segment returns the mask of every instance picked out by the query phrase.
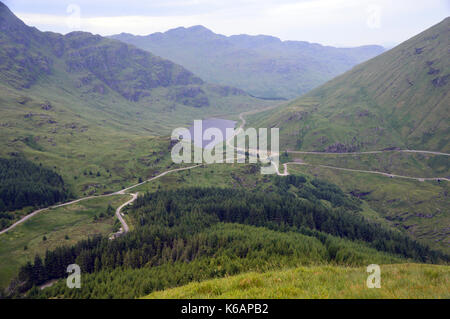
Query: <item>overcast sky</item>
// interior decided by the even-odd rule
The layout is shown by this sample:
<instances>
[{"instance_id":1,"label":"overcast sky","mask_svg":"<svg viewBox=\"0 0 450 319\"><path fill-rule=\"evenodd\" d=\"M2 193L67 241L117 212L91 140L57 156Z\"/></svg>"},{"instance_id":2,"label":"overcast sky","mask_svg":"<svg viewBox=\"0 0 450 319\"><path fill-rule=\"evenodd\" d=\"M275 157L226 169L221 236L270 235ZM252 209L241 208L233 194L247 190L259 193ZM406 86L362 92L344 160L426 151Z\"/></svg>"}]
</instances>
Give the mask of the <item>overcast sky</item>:
<instances>
[{"instance_id":1,"label":"overcast sky","mask_svg":"<svg viewBox=\"0 0 450 319\"><path fill-rule=\"evenodd\" d=\"M5 0L5 4L24 22L41 30L65 33L76 30L81 30L104 35L109 35L123 32L144 35L181 26L203 25L217 33L228 35L237 34L263 34L276 36L284 40L300 40L336 46L355 46L367 44L380 44L388 47L403 41L439 22L450 14L450 0L163 0Z\"/></svg>"}]
</instances>

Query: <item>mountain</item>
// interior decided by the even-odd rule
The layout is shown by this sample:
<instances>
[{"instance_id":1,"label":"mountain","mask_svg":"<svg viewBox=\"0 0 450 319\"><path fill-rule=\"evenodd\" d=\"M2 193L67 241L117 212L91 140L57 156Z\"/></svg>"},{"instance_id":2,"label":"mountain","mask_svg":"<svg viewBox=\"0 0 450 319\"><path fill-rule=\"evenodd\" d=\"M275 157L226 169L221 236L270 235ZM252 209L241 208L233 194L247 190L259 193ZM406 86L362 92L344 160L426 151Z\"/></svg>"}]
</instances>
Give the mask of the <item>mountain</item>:
<instances>
[{"instance_id":1,"label":"mountain","mask_svg":"<svg viewBox=\"0 0 450 319\"><path fill-rule=\"evenodd\" d=\"M142 118L153 112L170 111L181 107L180 114L184 109L187 113L216 113L225 114L236 105L240 108L249 101L258 102L241 90L229 87L208 84L188 70L172 62L125 43L84 32L74 32L64 35L48 32L41 32L35 28L27 26L15 16L4 4L0 3L0 83L8 92L30 97L34 94L41 95L40 99L46 99L51 103L55 95L59 97L69 94L72 96L65 104L75 111L73 106L82 101L84 105L95 109L94 104L103 104L102 111L109 113L117 112L125 115L126 111L138 107ZM110 100L121 106L114 109ZM124 120L122 116L115 116L115 120ZM196 112L194 108L209 108ZM238 101L230 101L236 97ZM155 118L153 113L150 118Z\"/></svg>"},{"instance_id":2,"label":"mountain","mask_svg":"<svg viewBox=\"0 0 450 319\"><path fill-rule=\"evenodd\" d=\"M118 93L128 100L137 101L142 97L150 94L150 89L178 85L202 85L203 81L185 69L169 61L156 57L151 54L127 45L84 32L72 32L65 36L53 33L43 33L34 28L29 27L15 17L5 6L1 4L0 11L0 23L2 52L0 60L0 65L2 73L2 83L7 83L17 89L29 88L39 81L62 73L74 81L73 89L87 87L101 94L111 90Z\"/></svg>"},{"instance_id":3,"label":"mountain","mask_svg":"<svg viewBox=\"0 0 450 319\"><path fill-rule=\"evenodd\" d=\"M266 106L269 102L249 96L246 92L232 87L206 83L196 75L177 64L125 43L84 32L73 32L65 35L49 32L43 32L24 24L0 1L0 158L20 157L53 170L61 176L76 196L111 191L152 174L163 166L171 165L168 136L174 128L191 125L193 120L215 116L232 117L241 112Z\"/></svg>"},{"instance_id":4,"label":"mountain","mask_svg":"<svg viewBox=\"0 0 450 319\"><path fill-rule=\"evenodd\" d=\"M382 47L373 45L353 48L338 48L300 41L282 41L276 37L261 35L256 36L244 35L225 36L217 34L202 26L194 26L189 28L182 27L170 30L164 33L156 33L145 36L137 36L124 33L111 36L111 38L135 45L140 48L177 62L200 76L207 81L214 83L238 87L255 96L267 98L294 98L304 93L349 69L353 66L385 51Z\"/></svg>"},{"instance_id":5,"label":"mountain","mask_svg":"<svg viewBox=\"0 0 450 319\"><path fill-rule=\"evenodd\" d=\"M355 67L302 97L271 111L254 117L250 124L262 127L280 127L280 143L287 149L343 152L392 148L403 148L450 152L450 129L449 125L450 103L450 17L445 20L388 51L370 60Z\"/></svg>"},{"instance_id":6,"label":"mountain","mask_svg":"<svg viewBox=\"0 0 450 319\"><path fill-rule=\"evenodd\" d=\"M253 287L253 298L268 285L275 291L298 293L292 286L286 288L286 279L300 272L319 275L306 292L339 295L345 283L351 282L350 289L344 296L385 297L359 289L366 280L366 265L382 265L384 287L390 292L400 285L399 297L428 296L445 297L446 267L406 266L384 266L393 263L449 263L448 244L440 251L427 247L431 241L437 248L448 243L448 185L439 181L413 182L379 176L380 182L366 174L336 181L342 188L318 178L320 171L302 172L306 165L286 165L294 156L285 151L281 157L285 174L281 176L260 174L260 164L176 165L171 158L172 141L168 135L172 128L191 123L192 119L219 116L236 119L257 111L269 104L274 107L279 104L255 98L238 88L208 83L181 66L125 43L82 32L73 32L64 36L27 27L0 3L0 164L0 211L0 243L0 298L139 298L157 291L215 278L223 278L243 292ZM67 284L67 266L77 264L83 274L81 289L71 289ZM273 116L284 116L292 109L283 105L275 114L268 111L250 120L269 123ZM408 273L408 285L388 277L400 273ZM268 282L248 272L268 272ZM421 239L425 233L428 240L422 243L410 238L410 233ZM380 184L383 192L364 189ZM427 228L414 227L422 217ZM307 276L301 276L293 285L299 287ZM431 82L438 88L446 79L441 79ZM392 206L401 211L394 215L388 211ZM76 200L49 207L52 203L58 204L71 198ZM441 64L433 61L432 66L437 69ZM427 281L427 289L417 285ZM336 281L333 276L347 277Z\"/></svg>"},{"instance_id":7,"label":"mountain","mask_svg":"<svg viewBox=\"0 0 450 319\"><path fill-rule=\"evenodd\" d=\"M450 17L388 51L348 71L302 97L273 109L251 116L247 121L249 127L278 127L280 131L280 146L281 150L304 151L318 151L320 154L286 153L291 157L285 161L300 161L308 165L289 165L289 174L302 173L311 174L336 184L345 192L362 199L384 220L418 240L448 252L449 246L448 182L439 179L450 176L450 157L431 152L450 153L450 128L449 124L450 106ZM428 153L406 152L395 152L399 149L406 150L433 151ZM351 152L381 151L385 152L366 154L347 154ZM427 181L423 177L432 177L438 179ZM398 178L399 176L416 178Z\"/></svg>"}]
</instances>

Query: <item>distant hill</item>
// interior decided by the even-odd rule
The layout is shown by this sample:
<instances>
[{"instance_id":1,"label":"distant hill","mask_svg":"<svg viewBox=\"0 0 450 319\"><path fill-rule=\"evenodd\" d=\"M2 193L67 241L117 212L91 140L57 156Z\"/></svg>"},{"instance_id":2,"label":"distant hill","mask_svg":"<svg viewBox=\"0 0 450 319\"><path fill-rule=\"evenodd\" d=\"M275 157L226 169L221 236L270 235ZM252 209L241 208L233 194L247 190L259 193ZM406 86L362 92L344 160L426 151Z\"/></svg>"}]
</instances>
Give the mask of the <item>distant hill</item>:
<instances>
[{"instance_id":1,"label":"distant hill","mask_svg":"<svg viewBox=\"0 0 450 319\"><path fill-rule=\"evenodd\" d=\"M49 32L42 32L26 25L11 12L5 5L0 2L0 90L5 99L11 98L21 100L25 97L28 101L34 97L42 103L53 102L67 96L63 104L79 115L86 115L85 110L77 109L78 103L96 112L87 118L103 120L99 115L99 103L101 112L106 112L116 120L121 121L131 117L126 113L132 108L134 116L139 113L139 118L154 120L155 114L179 112L184 120L194 117L195 113L205 114L212 113L228 114L233 112L233 107L240 109L249 106L249 102L265 104L252 98L244 91L227 86L211 85L181 66L125 43L84 32L73 32L65 35ZM169 126L176 127L175 116L170 116L173 123L167 122ZM149 129L152 125L147 122L144 128ZM194 110L203 107L201 113Z\"/></svg>"},{"instance_id":2,"label":"distant hill","mask_svg":"<svg viewBox=\"0 0 450 319\"><path fill-rule=\"evenodd\" d=\"M293 98L298 96L342 73L357 64L367 60L383 52L383 48L375 45L352 48L339 48L301 41L282 41L276 37L261 35L257 36L243 35L226 36L214 33L210 30L202 26L195 26L188 28L182 27L170 30L164 33L156 33L145 36L137 36L124 33L110 37L131 44L178 63L197 74L207 81L214 83L238 87L255 96L267 98Z\"/></svg>"},{"instance_id":3,"label":"distant hill","mask_svg":"<svg viewBox=\"0 0 450 319\"><path fill-rule=\"evenodd\" d=\"M288 104L253 117L248 124L264 127L279 127L282 147L289 149L343 152L392 148L406 148L450 152L450 124L450 17L445 20L388 51L368 61L357 66L304 96Z\"/></svg>"}]
</instances>

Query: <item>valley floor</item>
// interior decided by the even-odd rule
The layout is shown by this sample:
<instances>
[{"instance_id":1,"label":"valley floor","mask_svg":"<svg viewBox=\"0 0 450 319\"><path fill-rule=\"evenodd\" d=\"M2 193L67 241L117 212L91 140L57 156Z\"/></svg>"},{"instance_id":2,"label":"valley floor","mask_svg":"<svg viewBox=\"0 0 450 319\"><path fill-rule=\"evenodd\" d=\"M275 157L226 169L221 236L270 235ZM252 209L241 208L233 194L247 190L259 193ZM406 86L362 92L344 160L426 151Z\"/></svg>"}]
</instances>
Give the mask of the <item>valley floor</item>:
<instances>
[{"instance_id":1,"label":"valley floor","mask_svg":"<svg viewBox=\"0 0 450 319\"><path fill-rule=\"evenodd\" d=\"M421 264L393 264L391 265L381 265L381 288L367 288L366 281L368 274L365 267L354 268L337 266L321 266L301 267L293 269L263 273L248 273L230 277L205 281L171 289L155 292L144 298L150 299L188 299L221 298L229 299L238 298L274 299L283 298L311 298L316 299L331 298L335 299L362 298L384 298L407 299L450 298L449 282L450 278L450 266L427 265Z\"/></svg>"}]
</instances>

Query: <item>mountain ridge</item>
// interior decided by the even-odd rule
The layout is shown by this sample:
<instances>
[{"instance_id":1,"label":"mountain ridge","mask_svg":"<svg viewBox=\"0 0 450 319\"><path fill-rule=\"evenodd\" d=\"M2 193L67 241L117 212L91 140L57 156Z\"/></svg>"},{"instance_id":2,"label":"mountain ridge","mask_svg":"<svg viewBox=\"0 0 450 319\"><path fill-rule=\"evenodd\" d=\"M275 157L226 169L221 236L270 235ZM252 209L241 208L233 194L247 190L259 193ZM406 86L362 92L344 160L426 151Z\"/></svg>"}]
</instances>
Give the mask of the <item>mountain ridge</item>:
<instances>
[{"instance_id":1,"label":"mountain ridge","mask_svg":"<svg viewBox=\"0 0 450 319\"><path fill-rule=\"evenodd\" d=\"M129 33L122 33L108 37L132 44L183 65L209 82L238 87L255 96L266 98L294 98L321 84L357 64L384 51L382 47L377 45L352 48L337 48L304 41L283 41L276 37L265 35L248 35L244 34L227 36L215 33L203 26L196 25L188 28L180 27L143 36L135 36Z\"/></svg>"},{"instance_id":2,"label":"mountain ridge","mask_svg":"<svg viewBox=\"0 0 450 319\"><path fill-rule=\"evenodd\" d=\"M143 35L136 35L132 33L126 32L122 32L117 34L106 36L107 37L113 38L117 36L130 36L138 38L143 38L161 35L168 33L174 33L183 34L191 32L207 34L213 35L218 38L228 38L240 39L238 38L256 39L256 40L260 39L273 40L268 42L274 42L292 44L299 44L297 45L305 44L314 45L322 47L326 47L338 49L343 49L362 48L366 47L381 48L385 49L382 45L374 44L363 45L357 46L340 46L324 45L316 42L312 42L300 40L283 40L275 36L268 35L264 34L260 34L252 35L243 33L239 34L233 34L228 36L222 34L216 33L210 29L202 25L195 25L187 27L182 26L169 29L165 31L160 31Z\"/></svg>"}]
</instances>

